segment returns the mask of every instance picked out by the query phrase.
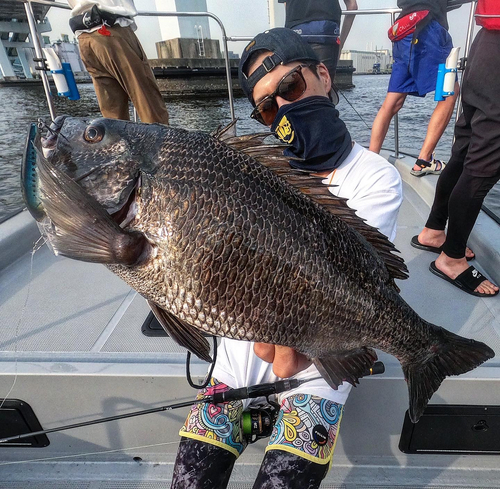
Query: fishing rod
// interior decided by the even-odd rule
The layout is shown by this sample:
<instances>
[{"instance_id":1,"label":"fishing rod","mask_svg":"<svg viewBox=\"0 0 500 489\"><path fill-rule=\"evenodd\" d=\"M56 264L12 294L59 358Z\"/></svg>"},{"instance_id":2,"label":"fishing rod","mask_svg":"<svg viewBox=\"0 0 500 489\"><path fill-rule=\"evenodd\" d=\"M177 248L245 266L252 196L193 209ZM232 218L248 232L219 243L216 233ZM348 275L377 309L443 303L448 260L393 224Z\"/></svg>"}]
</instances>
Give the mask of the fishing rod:
<instances>
[{"instance_id":1,"label":"fishing rod","mask_svg":"<svg viewBox=\"0 0 500 489\"><path fill-rule=\"evenodd\" d=\"M195 399L144 410L92 420L75 424L65 425L49 429L26 433L7 437L0 439L0 445L4 443L20 440L26 438L88 426L160 412L167 411L190 406L194 404L210 402L215 404L238 400L251 399L261 397L267 398L272 395L278 394L296 388L309 381L321 379L321 376L309 379L287 379L275 382L259 384L241 388L233 389L223 392L217 392L211 395L205 396L201 399ZM383 362L376 362L373 366L362 375L367 376L384 373L385 369Z\"/></svg>"}]
</instances>

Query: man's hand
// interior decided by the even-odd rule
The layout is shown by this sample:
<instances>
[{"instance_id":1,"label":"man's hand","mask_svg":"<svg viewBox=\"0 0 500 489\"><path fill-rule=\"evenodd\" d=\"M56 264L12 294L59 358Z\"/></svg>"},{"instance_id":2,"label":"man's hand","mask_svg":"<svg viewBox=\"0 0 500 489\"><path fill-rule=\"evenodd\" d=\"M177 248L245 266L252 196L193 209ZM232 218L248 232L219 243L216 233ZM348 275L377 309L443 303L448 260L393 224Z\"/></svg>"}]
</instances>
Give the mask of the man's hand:
<instances>
[{"instance_id":1,"label":"man's hand","mask_svg":"<svg viewBox=\"0 0 500 489\"><path fill-rule=\"evenodd\" d=\"M284 378L288 378L309 367L313 363L306 356L288 347L263 343L254 343L254 352L258 357L267 362L273 364L273 372L279 377Z\"/></svg>"}]
</instances>

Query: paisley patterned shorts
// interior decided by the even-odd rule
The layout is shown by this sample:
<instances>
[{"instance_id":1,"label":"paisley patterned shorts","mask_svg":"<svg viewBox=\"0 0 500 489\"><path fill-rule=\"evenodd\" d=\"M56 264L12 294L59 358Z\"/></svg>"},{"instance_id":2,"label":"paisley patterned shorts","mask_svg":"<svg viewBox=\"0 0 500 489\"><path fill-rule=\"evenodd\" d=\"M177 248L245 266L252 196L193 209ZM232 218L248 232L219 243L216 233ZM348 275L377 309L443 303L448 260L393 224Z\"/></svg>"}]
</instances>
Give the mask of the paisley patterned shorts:
<instances>
[{"instance_id":1,"label":"paisley patterned shorts","mask_svg":"<svg viewBox=\"0 0 500 489\"><path fill-rule=\"evenodd\" d=\"M317 396L298 394L286 398L283 402L266 451L277 449L291 453L318 464L330 464L333 455L344 406ZM181 429L179 435L212 444L228 450L237 457L243 452L248 443L243 433L242 421L243 405L240 400L227 403L218 404L202 403L193 405L184 425ZM199 392L198 398L217 392L229 390L228 386L212 378L208 387Z\"/></svg>"},{"instance_id":2,"label":"paisley patterned shorts","mask_svg":"<svg viewBox=\"0 0 500 489\"><path fill-rule=\"evenodd\" d=\"M243 434L242 422L243 404L240 400L225 403L215 404L207 402L193 405L184 425L178 433L182 436L202 441L224 448L232 453L237 457L243 452L248 443ZM209 385L204 389L200 390L197 399L201 399L206 395L210 395L216 392L223 392L231 389L225 384L221 383L217 380L212 378Z\"/></svg>"},{"instance_id":3,"label":"paisley patterned shorts","mask_svg":"<svg viewBox=\"0 0 500 489\"><path fill-rule=\"evenodd\" d=\"M320 464L327 464L331 462L338 434L344 406L335 402L316 396L301 394L297 394L286 398L283 402L266 451L278 449L292 453L313 462Z\"/></svg>"}]
</instances>

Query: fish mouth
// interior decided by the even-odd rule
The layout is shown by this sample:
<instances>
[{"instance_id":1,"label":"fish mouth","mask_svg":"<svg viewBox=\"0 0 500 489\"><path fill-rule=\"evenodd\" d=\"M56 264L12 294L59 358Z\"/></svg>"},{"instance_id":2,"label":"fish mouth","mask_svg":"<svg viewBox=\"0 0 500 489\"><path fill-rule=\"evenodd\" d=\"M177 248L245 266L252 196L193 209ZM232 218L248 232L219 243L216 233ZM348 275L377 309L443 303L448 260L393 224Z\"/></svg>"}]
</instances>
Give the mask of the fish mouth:
<instances>
[{"instance_id":1,"label":"fish mouth","mask_svg":"<svg viewBox=\"0 0 500 489\"><path fill-rule=\"evenodd\" d=\"M55 149L57 145L58 138L61 134L61 130L65 120L69 116L63 115L57 117L49 126L45 124L44 125L48 132L48 136L41 138L41 144L42 152L45 158L49 159Z\"/></svg>"},{"instance_id":2,"label":"fish mouth","mask_svg":"<svg viewBox=\"0 0 500 489\"><path fill-rule=\"evenodd\" d=\"M125 198L121 199L123 203L122 206L105 209L114 221L123 228L129 224L135 217L137 213L136 197L138 188L140 184L140 176L134 184L125 190ZM61 131L66 119L70 116L64 115L60 115L49 125L40 123L47 131L45 137L40 138L41 148L42 154L49 162L56 149L60 137L65 138L64 134ZM92 168L89 172L78 177L75 181L79 182L89 176L96 168ZM128 197L126 195L129 191Z\"/></svg>"},{"instance_id":3,"label":"fish mouth","mask_svg":"<svg viewBox=\"0 0 500 489\"><path fill-rule=\"evenodd\" d=\"M32 149L31 153L25 152L31 158L25 157L23 164L23 174L22 178L24 199L31 214L39 223L46 220L47 216L39 193L43 192L37 170L37 161L41 158L46 161L47 165L52 166L60 138L67 140L67 131L62 131L68 115L60 115L49 126L39 119L38 125L33 123L26 147ZM136 218L138 208L137 201L139 188L141 184L141 178L140 173L129 181L126 187L120 192L120 196L115 200L105 201L100 199L103 195L97 195L93 192L89 193L110 216L112 220L123 229ZM69 177L85 189L84 180L98 169L98 167L94 167L77 177ZM40 135L44 128L45 136ZM88 193L92 189L86 189Z\"/></svg>"},{"instance_id":4,"label":"fish mouth","mask_svg":"<svg viewBox=\"0 0 500 489\"><path fill-rule=\"evenodd\" d=\"M135 184L131 189L130 194L123 204L119 209L114 212L110 212L108 211L113 221L117 223L121 228L125 228L129 224L136 218L138 210L137 201L138 190L141 184L141 179L139 175Z\"/></svg>"}]
</instances>

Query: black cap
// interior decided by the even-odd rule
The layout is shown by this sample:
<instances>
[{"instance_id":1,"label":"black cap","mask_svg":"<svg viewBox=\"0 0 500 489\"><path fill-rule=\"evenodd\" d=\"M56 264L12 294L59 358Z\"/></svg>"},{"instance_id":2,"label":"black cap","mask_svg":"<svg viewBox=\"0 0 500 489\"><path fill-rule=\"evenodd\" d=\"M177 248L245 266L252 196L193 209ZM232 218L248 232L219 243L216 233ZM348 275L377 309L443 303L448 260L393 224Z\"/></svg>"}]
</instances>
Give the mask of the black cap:
<instances>
[{"instance_id":1,"label":"black cap","mask_svg":"<svg viewBox=\"0 0 500 489\"><path fill-rule=\"evenodd\" d=\"M259 34L246 46L242 54L238 72L240 85L252 104L254 104L253 97L253 90L257 82L278 65L283 64L287 64L294 61L311 61L317 63L321 62L309 44L298 34L292 30L287 28L274 28ZM262 64L254 71L250 77L246 77L248 68L247 63L251 55L257 51L269 51L273 53L264 59Z\"/></svg>"}]
</instances>

